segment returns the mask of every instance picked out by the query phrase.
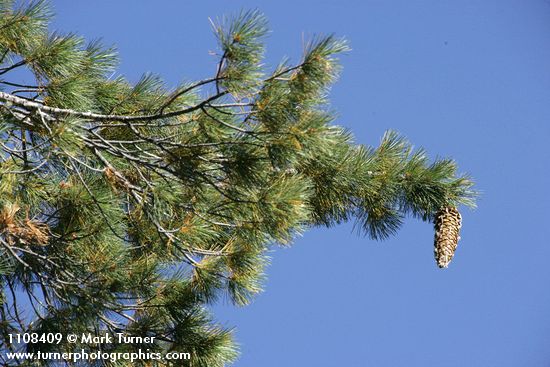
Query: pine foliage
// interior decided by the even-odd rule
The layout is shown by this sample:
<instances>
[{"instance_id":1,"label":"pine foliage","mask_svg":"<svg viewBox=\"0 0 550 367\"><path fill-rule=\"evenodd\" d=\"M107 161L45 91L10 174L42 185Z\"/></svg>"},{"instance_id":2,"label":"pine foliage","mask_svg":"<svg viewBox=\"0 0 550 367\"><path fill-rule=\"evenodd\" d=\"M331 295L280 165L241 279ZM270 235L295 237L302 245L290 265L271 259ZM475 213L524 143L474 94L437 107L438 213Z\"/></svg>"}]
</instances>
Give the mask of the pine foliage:
<instances>
[{"instance_id":1,"label":"pine foliage","mask_svg":"<svg viewBox=\"0 0 550 367\"><path fill-rule=\"evenodd\" d=\"M333 36L312 38L297 65L285 61L270 72L262 63L267 23L263 15L255 10L212 22L220 50L215 76L169 89L158 76L146 74L134 85L114 74L118 59L113 49L72 34L48 33L51 13L45 1L16 2L0 0L0 269L2 307L0 311L0 350L16 349L4 336L11 332L103 332L158 337L153 349L190 352L193 357L188 366L222 366L235 360L238 351L230 330L214 323L207 308L223 296L237 305L246 305L261 291L268 250L275 245L289 245L296 235L313 226L329 226L354 219L365 234L380 240L396 233L407 214L430 222L441 207L474 204L470 178L458 175L454 160L431 160L395 132L387 132L376 149L357 144L350 133L332 122L336 119L328 104L327 92L339 73L337 55L348 50L347 42ZM61 345L56 348L93 349L91 345ZM17 82L22 75L32 75L32 84ZM128 345L110 345L111 351L130 349ZM28 300L28 311L21 311L23 294ZM26 345L22 348L47 350L47 346ZM23 365L22 361L1 361L6 365Z\"/></svg>"}]
</instances>

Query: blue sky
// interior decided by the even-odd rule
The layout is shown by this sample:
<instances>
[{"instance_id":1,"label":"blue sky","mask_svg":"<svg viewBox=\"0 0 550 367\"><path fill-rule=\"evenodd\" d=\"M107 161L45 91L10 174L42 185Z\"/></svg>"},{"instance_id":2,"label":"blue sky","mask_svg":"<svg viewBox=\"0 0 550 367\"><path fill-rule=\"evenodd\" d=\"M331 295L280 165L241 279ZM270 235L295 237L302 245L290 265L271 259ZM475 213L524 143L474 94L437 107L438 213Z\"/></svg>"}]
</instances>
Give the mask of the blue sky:
<instances>
[{"instance_id":1,"label":"blue sky","mask_svg":"<svg viewBox=\"0 0 550 367\"><path fill-rule=\"evenodd\" d=\"M215 310L222 323L234 327L243 352L236 366L247 367L295 366L460 367L550 366L550 194L550 141L550 2L542 0L426 1L295 1L211 0L165 1L99 0L94 2L53 0L57 15L53 27L117 45L122 59L120 71L132 81L148 70L162 75L171 86L184 79L199 79L214 74L216 59L207 52L216 48L207 18L257 7L269 17L272 32L269 38L267 63L274 66L283 55L299 60L303 35L333 32L350 40L353 50L342 58L343 75L331 92L332 105L339 113L338 123L352 129L358 143L376 145L385 130L394 128L433 156L455 157L462 171L472 174L482 195L477 210L464 210L462 238L455 258L447 271L436 268L432 253L433 230L430 224L410 219L396 237L380 243L353 234L351 224L329 229L313 229L294 242L293 248L274 251L265 292L248 308L219 305Z\"/></svg>"}]
</instances>

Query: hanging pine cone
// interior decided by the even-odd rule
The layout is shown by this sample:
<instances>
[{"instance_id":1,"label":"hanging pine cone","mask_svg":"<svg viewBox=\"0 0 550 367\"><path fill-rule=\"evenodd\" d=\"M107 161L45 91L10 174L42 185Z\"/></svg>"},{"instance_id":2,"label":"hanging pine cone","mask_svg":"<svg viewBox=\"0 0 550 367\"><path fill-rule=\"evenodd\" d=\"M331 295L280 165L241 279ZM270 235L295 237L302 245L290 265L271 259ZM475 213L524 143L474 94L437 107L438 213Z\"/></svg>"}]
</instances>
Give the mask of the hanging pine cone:
<instances>
[{"instance_id":1,"label":"hanging pine cone","mask_svg":"<svg viewBox=\"0 0 550 367\"><path fill-rule=\"evenodd\" d=\"M439 268L447 268L454 255L456 249L460 238L459 233L461 225L461 216L456 207L448 206L440 209L436 214L434 221L435 234L434 243L434 254Z\"/></svg>"}]
</instances>

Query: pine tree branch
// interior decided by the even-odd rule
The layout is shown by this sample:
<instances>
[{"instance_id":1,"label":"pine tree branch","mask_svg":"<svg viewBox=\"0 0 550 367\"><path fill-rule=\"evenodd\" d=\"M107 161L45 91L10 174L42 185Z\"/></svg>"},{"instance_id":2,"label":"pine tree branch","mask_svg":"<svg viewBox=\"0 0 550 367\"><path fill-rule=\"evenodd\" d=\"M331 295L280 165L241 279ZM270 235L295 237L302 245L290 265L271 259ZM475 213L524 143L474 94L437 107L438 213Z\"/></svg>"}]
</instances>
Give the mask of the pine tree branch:
<instances>
[{"instance_id":1,"label":"pine tree branch","mask_svg":"<svg viewBox=\"0 0 550 367\"><path fill-rule=\"evenodd\" d=\"M8 72L19 67L23 66L27 64L27 62L26 60L22 60L8 67L2 68L0 68L0 75L6 74Z\"/></svg>"},{"instance_id":2,"label":"pine tree branch","mask_svg":"<svg viewBox=\"0 0 550 367\"><path fill-rule=\"evenodd\" d=\"M36 90L42 89L39 86L22 84L5 81L0 80L0 84L3 84L16 87L31 89Z\"/></svg>"},{"instance_id":3,"label":"pine tree branch","mask_svg":"<svg viewBox=\"0 0 550 367\"><path fill-rule=\"evenodd\" d=\"M142 121L151 121L184 115L202 108L212 102L228 94L228 91L223 91L216 94L191 107L165 113L160 113L148 115L138 115L134 116L130 115L107 115L88 112L82 112L71 109L67 109L51 107L27 100L23 98L9 94L4 92L0 92L0 99L14 104L20 107L39 110L54 115L70 116L75 117L88 119L96 121L119 121L123 122Z\"/></svg>"},{"instance_id":4,"label":"pine tree branch","mask_svg":"<svg viewBox=\"0 0 550 367\"><path fill-rule=\"evenodd\" d=\"M166 108L170 106L176 99L185 94L200 86L208 84L212 82L217 82L221 79L224 79L217 76L217 77L206 79L200 81L195 83L188 87L183 89L184 90L174 92L168 99L160 108L158 111L159 114L162 114ZM218 95L220 93L219 89L218 91Z\"/></svg>"}]
</instances>

